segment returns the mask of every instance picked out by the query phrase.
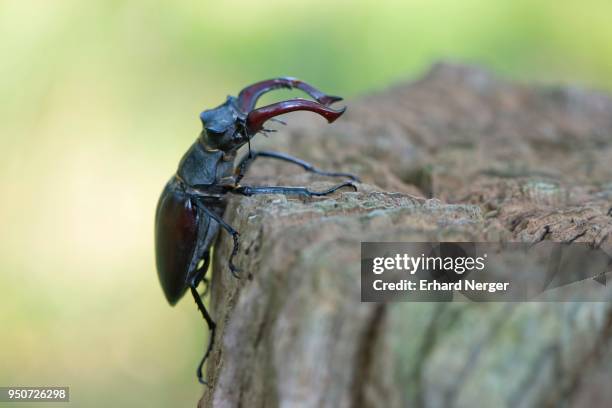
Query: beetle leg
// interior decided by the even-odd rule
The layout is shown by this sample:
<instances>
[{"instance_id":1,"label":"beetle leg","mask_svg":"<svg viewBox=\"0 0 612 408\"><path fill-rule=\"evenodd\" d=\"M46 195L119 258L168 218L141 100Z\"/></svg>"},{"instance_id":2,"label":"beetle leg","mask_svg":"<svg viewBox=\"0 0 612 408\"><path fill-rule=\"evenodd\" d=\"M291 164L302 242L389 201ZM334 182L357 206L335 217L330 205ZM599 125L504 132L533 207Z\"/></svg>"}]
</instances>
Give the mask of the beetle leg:
<instances>
[{"instance_id":1,"label":"beetle leg","mask_svg":"<svg viewBox=\"0 0 612 408\"><path fill-rule=\"evenodd\" d=\"M206 251L202 257L203 263L201 267L196 270L195 275L201 277L200 281L205 285L204 291L200 295L200 297L206 297L209 291L210 282L208 278L206 278L206 274L209 267L210 256L210 252Z\"/></svg>"},{"instance_id":2,"label":"beetle leg","mask_svg":"<svg viewBox=\"0 0 612 408\"><path fill-rule=\"evenodd\" d=\"M208 384L203 378L202 368L213 348L216 328L216 324L210 315L202 301L201 297L197 291L197 286L204 278L204 276L208 268L211 253L207 252L203 255L204 263L203 267L197 270L189 282L189 286L193 297L198 308L207 324L210 334L208 345L207 349L196 370L197 376L200 383L208 385Z\"/></svg>"},{"instance_id":3,"label":"beetle leg","mask_svg":"<svg viewBox=\"0 0 612 408\"><path fill-rule=\"evenodd\" d=\"M207 278L203 278L202 281L202 282L204 285L204 290L198 294L200 294L200 297L205 297L208 295L210 282L209 281Z\"/></svg>"},{"instance_id":4,"label":"beetle leg","mask_svg":"<svg viewBox=\"0 0 612 408\"><path fill-rule=\"evenodd\" d=\"M202 282L204 285L204 289L200 294L201 297L205 297L207 296L209 291L210 283L208 278L202 278Z\"/></svg>"},{"instance_id":5,"label":"beetle leg","mask_svg":"<svg viewBox=\"0 0 612 408\"><path fill-rule=\"evenodd\" d=\"M237 254L239 247L239 236L240 234L213 211L208 208L202 203L198 200L196 200L197 204L203 211L217 222L224 229L232 236L233 240L233 249L228 261L228 265L231 272L234 277L240 278L239 273L240 269L233 264L233 257Z\"/></svg>"},{"instance_id":6,"label":"beetle leg","mask_svg":"<svg viewBox=\"0 0 612 408\"><path fill-rule=\"evenodd\" d=\"M208 326L210 332L210 336L208 346L206 351L204 355L199 364L196 372L200 383L208 385L208 384L203 378L202 368L205 362L213 349L215 336L216 327L216 323L212 319L210 315L204 305L198 293L194 284L190 285L190 289L195 301L205 320Z\"/></svg>"},{"instance_id":7,"label":"beetle leg","mask_svg":"<svg viewBox=\"0 0 612 408\"><path fill-rule=\"evenodd\" d=\"M358 177L349 173L324 171L317 168L313 165L303 160L284 153L271 151L252 151L243 157L236 168L236 183L240 182L250 167L254 160L258 157L264 157L276 159L295 164L303 168L305 171L325 176L338 177L345 177L357 182L360 181Z\"/></svg>"},{"instance_id":8,"label":"beetle leg","mask_svg":"<svg viewBox=\"0 0 612 408\"><path fill-rule=\"evenodd\" d=\"M248 196L259 194L273 194L296 195L309 196L307 197L318 196L324 196L332 193L344 187L349 187L356 191L358 190L355 185L350 182L346 182L323 191L312 191L304 187L265 186L240 186L230 191L233 193Z\"/></svg>"}]
</instances>

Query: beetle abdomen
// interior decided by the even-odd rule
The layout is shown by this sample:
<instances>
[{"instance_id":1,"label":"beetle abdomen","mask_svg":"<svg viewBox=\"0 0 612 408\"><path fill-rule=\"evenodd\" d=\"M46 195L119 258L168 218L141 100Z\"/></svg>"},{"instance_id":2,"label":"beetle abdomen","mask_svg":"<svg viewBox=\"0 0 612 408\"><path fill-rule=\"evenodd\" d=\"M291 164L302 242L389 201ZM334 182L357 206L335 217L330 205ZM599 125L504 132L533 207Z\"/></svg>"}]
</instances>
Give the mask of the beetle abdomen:
<instances>
[{"instance_id":1,"label":"beetle abdomen","mask_svg":"<svg viewBox=\"0 0 612 408\"><path fill-rule=\"evenodd\" d=\"M199 217L197 209L191 198L174 186L174 180L168 183L160 198L156 212L155 231L155 241L156 263L159 279L165 295L169 303L173 305L182 297L188 286L186 280L193 262L198 240Z\"/></svg>"}]
</instances>

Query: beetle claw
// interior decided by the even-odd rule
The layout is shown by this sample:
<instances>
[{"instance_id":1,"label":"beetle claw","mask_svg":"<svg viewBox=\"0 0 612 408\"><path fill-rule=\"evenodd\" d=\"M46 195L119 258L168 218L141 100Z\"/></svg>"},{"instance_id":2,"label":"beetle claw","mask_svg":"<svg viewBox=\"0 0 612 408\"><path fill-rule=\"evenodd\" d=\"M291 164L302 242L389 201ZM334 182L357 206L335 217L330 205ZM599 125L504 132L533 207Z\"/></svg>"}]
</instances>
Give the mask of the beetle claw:
<instances>
[{"instance_id":1,"label":"beetle claw","mask_svg":"<svg viewBox=\"0 0 612 408\"><path fill-rule=\"evenodd\" d=\"M204 285L204 289L201 294L200 292L200 297L206 297L208 294L210 286L210 283L208 279L206 278L202 278L202 284Z\"/></svg>"},{"instance_id":2,"label":"beetle claw","mask_svg":"<svg viewBox=\"0 0 612 408\"><path fill-rule=\"evenodd\" d=\"M357 186L355 186L352 182L348 182L343 186L348 187L349 187L353 189L353 191L357 192L358 190Z\"/></svg>"},{"instance_id":3,"label":"beetle claw","mask_svg":"<svg viewBox=\"0 0 612 408\"><path fill-rule=\"evenodd\" d=\"M229 267L232 274L236 279L241 279L241 270L242 269L238 268L232 264L230 264Z\"/></svg>"}]
</instances>

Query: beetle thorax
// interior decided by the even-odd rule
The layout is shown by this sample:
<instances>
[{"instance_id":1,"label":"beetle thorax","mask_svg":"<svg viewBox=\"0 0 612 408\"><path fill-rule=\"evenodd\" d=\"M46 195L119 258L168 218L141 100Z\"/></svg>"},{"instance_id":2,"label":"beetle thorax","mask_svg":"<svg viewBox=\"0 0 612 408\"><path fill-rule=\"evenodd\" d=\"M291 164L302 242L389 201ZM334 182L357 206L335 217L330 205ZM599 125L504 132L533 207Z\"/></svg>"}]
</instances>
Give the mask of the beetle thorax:
<instances>
[{"instance_id":1,"label":"beetle thorax","mask_svg":"<svg viewBox=\"0 0 612 408\"><path fill-rule=\"evenodd\" d=\"M208 150L198 139L182 158L177 171L178 176L187 184L191 186L197 186L218 184L219 180L233 175L235 152L228 153L218 150Z\"/></svg>"}]
</instances>

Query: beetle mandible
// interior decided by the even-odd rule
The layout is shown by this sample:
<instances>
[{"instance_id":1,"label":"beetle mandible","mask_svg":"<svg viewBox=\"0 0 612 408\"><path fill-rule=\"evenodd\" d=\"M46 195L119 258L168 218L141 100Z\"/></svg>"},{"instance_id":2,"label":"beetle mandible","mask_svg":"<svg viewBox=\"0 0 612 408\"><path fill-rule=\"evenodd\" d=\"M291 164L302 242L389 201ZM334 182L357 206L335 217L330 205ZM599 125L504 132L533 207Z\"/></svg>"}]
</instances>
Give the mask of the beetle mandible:
<instances>
[{"instance_id":1,"label":"beetle mandible","mask_svg":"<svg viewBox=\"0 0 612 408\"><path fill-rule=\"evenodd\" d=\"M177 172L166 185L158 202L155 221L155 247L157 272L164 294L170 305L175 305L189 289L208 327L210 334L208 346L202 359L197 368L197 375L200 382L205 383L202 377L202 368L213 347L216 325L203 303L196 287L204 280L210 261L210 250L221 228L233 237L233 248L228 263L231 273L238 278L239 269L232 263L239 247L239 233L222 219L226 204L224 197L228 193L249 196L259 194L280 194L310 196L324 196L346 186L355 190L355 185L348 180L324 191L312 191L304 187L262 186L244 186L239 184L249 167L257 157L264 157L281 160L301 166L304 170L321 175L346 178L358 182L356 177L347 173L322 171L302 160L279 152L250 150L250 140L258 133L267 133L263 123L279 115L294 111L309 111L322 115L330 124L345 112L345 108L337 110L329 106L343 98L325 94L306 83L294 78L284 77L259 82L245 88L239 93L238 97L228 96L224 103L213 109L203 111L200 116L203 126L201 133L180 161ZM268 91L281 88L300 89L315 100L291 99L255 109L258 98ZM247 143L249 148L247 154L235 165L237 151Z\"/></svg>"}]
</instances>

